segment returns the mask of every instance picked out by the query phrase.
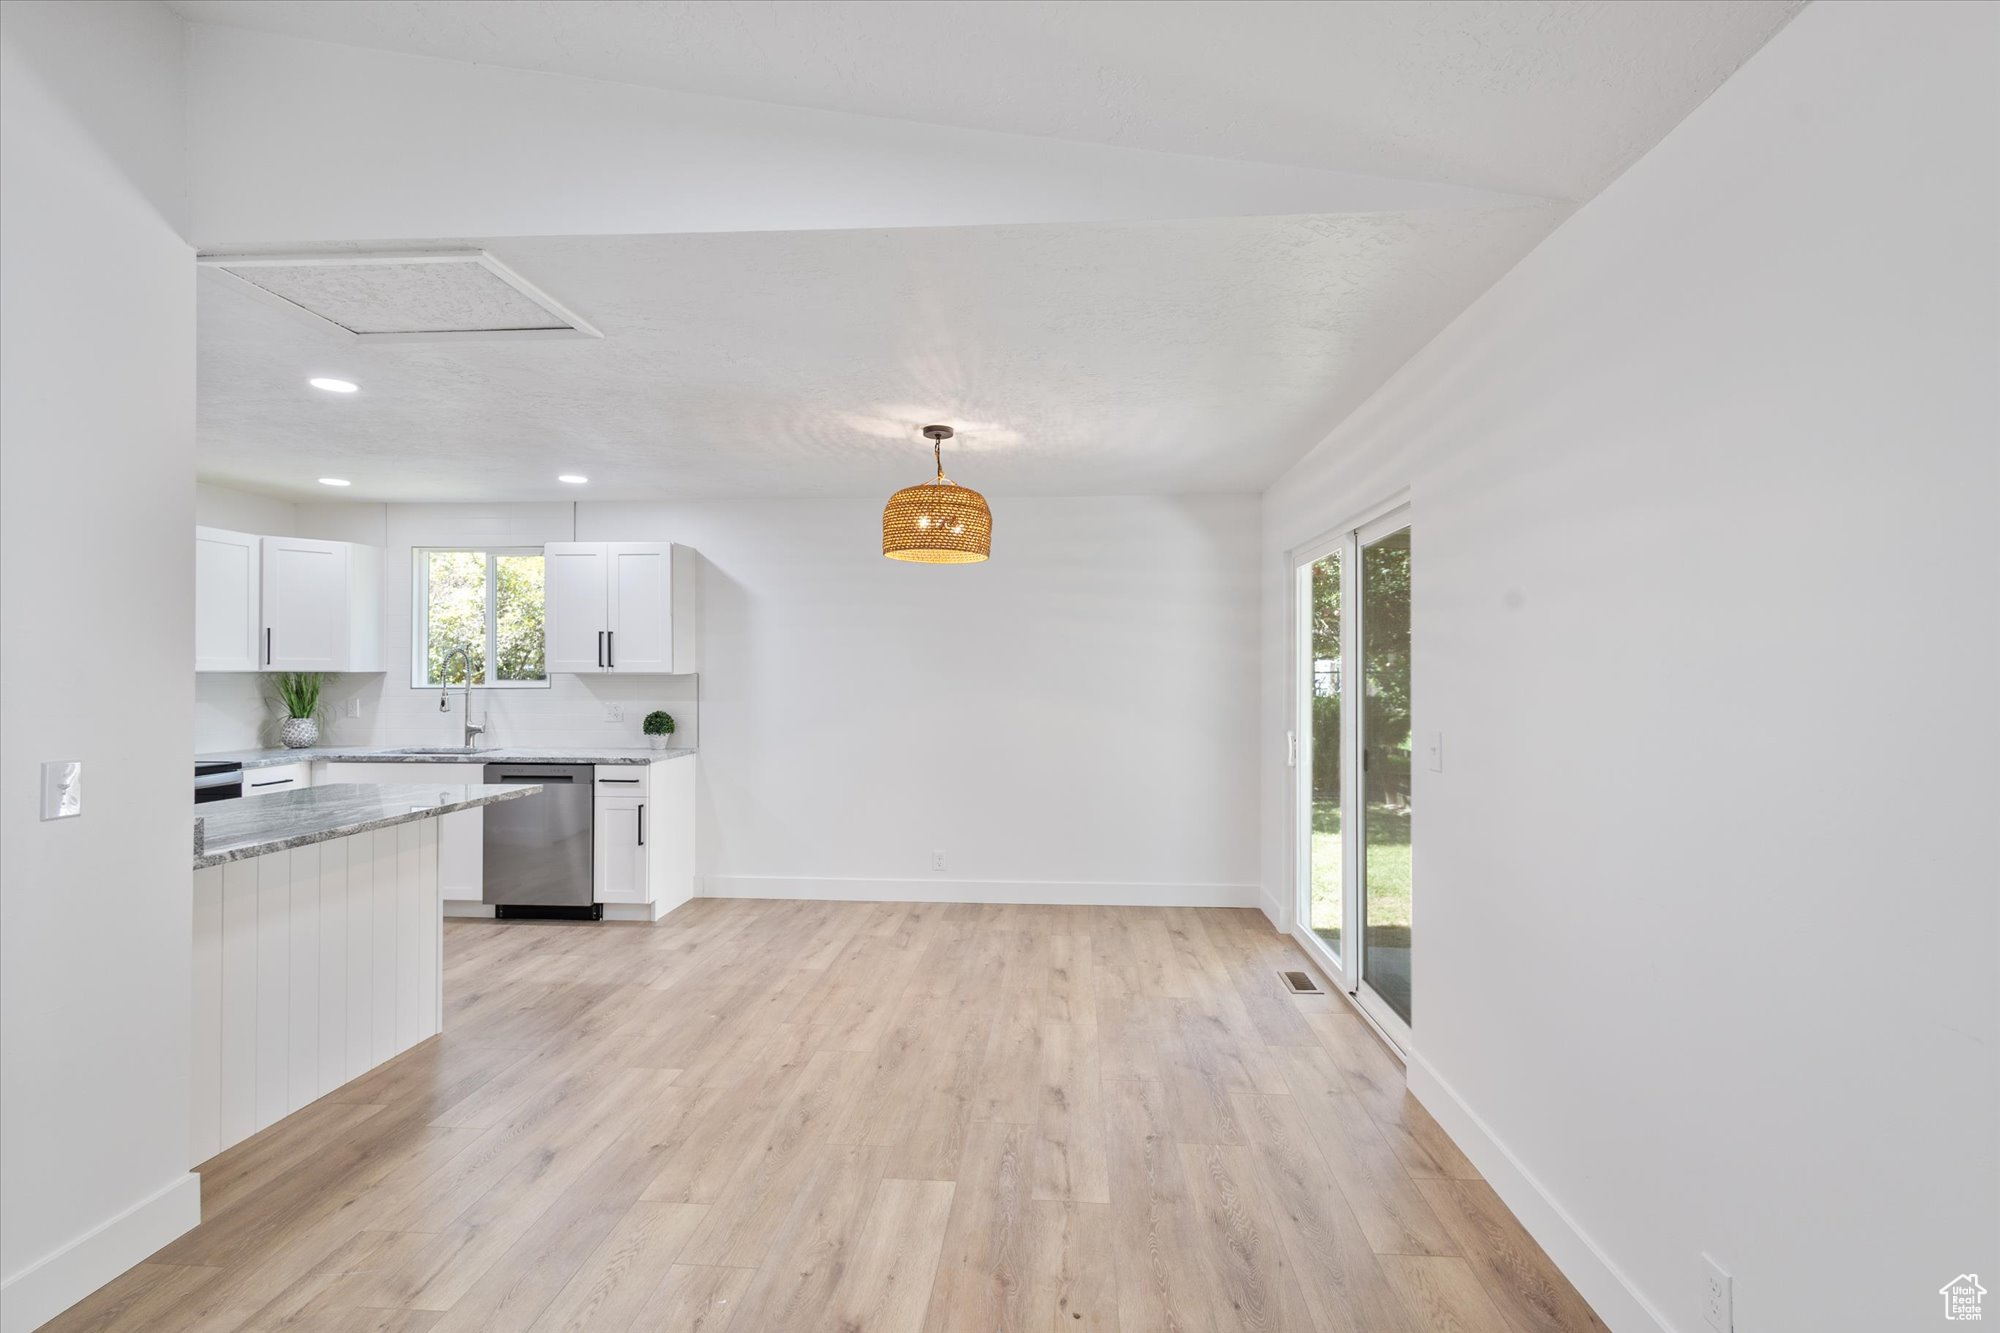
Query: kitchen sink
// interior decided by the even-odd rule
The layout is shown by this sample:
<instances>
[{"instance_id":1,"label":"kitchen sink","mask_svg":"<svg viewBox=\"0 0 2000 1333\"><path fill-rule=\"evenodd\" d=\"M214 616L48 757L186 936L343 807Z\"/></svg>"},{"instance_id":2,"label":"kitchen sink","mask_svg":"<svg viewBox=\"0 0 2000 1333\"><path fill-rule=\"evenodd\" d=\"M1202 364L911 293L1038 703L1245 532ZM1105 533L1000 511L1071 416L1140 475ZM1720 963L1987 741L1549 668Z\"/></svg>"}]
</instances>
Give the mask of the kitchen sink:
<instances>
[{"instance_id":1,"label":"kitchen sink","mask_svg":"<svg viewBox=\"0 0 2000 1333\"><path fill-rule=\"evenodd\" d=\"M499 747L410 747L383 751L382 753L397 755L455 756L485 754L495 752Z\"/></svg>"}]
</instances>

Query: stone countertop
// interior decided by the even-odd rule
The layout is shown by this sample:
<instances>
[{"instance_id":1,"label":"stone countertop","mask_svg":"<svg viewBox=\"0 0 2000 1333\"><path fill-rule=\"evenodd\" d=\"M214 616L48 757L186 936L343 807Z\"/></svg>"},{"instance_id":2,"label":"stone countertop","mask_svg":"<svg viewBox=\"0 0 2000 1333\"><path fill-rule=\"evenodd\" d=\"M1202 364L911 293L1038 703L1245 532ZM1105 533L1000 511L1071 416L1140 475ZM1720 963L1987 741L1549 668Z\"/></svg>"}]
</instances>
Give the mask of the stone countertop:
<instances>
[{"instance_id":1,"label":"stone countertop","mask_svg":"<svg viewBox=\"0 0 2000 1333\"><path fill-rule=\"evenodd\" d=\"M203 821L204 836L192 865L198 869L531 795L544 790L539 784L471 785L424 784L386 785L335 783L195 806L194 817Z\"/></svg>"},{"instance_id":2,"label":"stone countertop","mask_svg":"<svg viewBox=\"0 0 2000 1333\"><path fill-rule=\"evenodd\" d=\"M196 763L239 763L245 770L314 761L424 764L555 763L606 765L636 765L669 760L695 754L693 746L660 750L631 747L501 747L470 754L414 754L383 747L311 747L302 749L268 748L195 755Z\"/></svg>"}]
</instances>

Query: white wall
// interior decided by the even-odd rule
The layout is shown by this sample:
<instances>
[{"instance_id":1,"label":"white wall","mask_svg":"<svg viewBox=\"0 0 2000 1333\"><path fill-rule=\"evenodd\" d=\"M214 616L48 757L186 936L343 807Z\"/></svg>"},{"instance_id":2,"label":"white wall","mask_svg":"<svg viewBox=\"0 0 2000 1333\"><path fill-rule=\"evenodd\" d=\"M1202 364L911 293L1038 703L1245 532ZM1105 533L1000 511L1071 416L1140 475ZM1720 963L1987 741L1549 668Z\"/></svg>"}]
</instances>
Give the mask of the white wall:
<instances>
[{"instance_id":1,"label":"white wall","mask_svg":"<svg viewBox=\"0 0 2000 1333\"><path fill-rule=\"evenodd\" d=\"M995 498L995 557L987 564L953 567L906 566L880 556L878 499L715 504L581 504L577 537L681 540L703 553L701 877L709 894L1162 902L1255 902L1256 501L1241 497L1013 499ZM947 853L946 872L929 869L933 849Z\"/></svg>"},{"instance_id":2,"label":"white wall","mask_svg":"<svg viewBox=\"0 0 2000 1333\"><path fill-rule=\"evenodd\" d=\"M887 562L879 553L880 501L299 506L303 534L386 545L384 641L390 672L341 682L361 697L363 718L335 720L327 739L338 744L455 743L460 703L441 716L435 690L410 687L410 549L423 545L540 544L554 540L675 540L702 555L702 671L698 677L555 677L549 690L476 691L476 708L498 744L642 744L638 720L653 706L677 716L676 742L703 751L701 872L712 894L1255 903L1256 500L1246 497L997 500L997 556L987 565L939 569ZM203 749L252 744L267 712L255 677L202 676ZM604 720L605 703L623 703L623 722ZM930 870L931 851L946 851L947 871Z\"/></svg>"},{"instance_id":3,"label":"white wall","mask_svg":"<svg viewBox=\"0 0 2000 1333\"><path fill-rule=\"evenodd\" d=\"M160 5L7 4L0 22L0 280L6 295L0 345L0 1181L0 1328L24 1331L65 1307L196 1221L199 1185L188 1164L190 849L188 773L192 599L194 300L192 255L177 233L182 106L179 23ZM56 758L84 761L82 817L39 821L39 763Z\"/></svg>"},{"instance_id":4,"label":"white wall","mask_svg":"<svg viewBox=\"0 0 2000 1333\"><path fill-rule=\"evenodd\" d=\"M274 536L295 536L298 519L298 506L291 502L208 483L197 482L195 486L195 504L196 522L203 526Z\"/></svg>"},{"instance_id":5,"label":"white wall","mask_svg":"<svg viewBox=\"0 0 2000 1333\"><path fill-rule=\"evenodd\" d=\"M1706 1249L1734 1273L1737 1328L1826 1331L1928 1328L1954 1274L2000 1269L1995 876L1997 607L1996 268L2000 7L1911 3L1812 5L1664 142L1486 295L1266 496L1265 876L1289 894L1286 551L1405 485L1415 518L1415 729L1443 732L1446 772L1416 776L1415 1086L1616 1329L1701 1329L1696 1256Z\"/></svg>"}]
</instances>

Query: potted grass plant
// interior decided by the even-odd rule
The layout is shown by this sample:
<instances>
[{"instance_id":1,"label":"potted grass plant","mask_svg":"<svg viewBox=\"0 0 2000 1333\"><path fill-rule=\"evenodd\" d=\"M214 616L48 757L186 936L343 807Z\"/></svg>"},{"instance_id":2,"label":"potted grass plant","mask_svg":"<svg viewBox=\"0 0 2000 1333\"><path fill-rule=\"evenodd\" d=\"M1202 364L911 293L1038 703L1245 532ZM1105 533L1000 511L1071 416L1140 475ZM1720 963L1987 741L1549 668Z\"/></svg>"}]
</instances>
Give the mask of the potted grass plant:
<instances>
[{"instance_id":1,"label":"potted grass plant","mask_svg":"<svg viewBox=\"0 0 2000 1333\"><path fill-rule=\"evenodd\" d=\"M281 672L272 677L273 696L284 712L279 738L285 747L299 749L311 747L317 743L325 706L324 692L329 676L319 672Z\"/></svg>"},{"instance_id":2,"label":"potted grass plant","mask_svg":"<svg viewBox=\"0 0 2000 1333\"><path fill-rule=\"evenodd\" d=\"M643 719L642 728L652 748L656 750L665 750L676 725L673 717L665 711L656 710L651 712Z\"/></svg>"}]
</instances>

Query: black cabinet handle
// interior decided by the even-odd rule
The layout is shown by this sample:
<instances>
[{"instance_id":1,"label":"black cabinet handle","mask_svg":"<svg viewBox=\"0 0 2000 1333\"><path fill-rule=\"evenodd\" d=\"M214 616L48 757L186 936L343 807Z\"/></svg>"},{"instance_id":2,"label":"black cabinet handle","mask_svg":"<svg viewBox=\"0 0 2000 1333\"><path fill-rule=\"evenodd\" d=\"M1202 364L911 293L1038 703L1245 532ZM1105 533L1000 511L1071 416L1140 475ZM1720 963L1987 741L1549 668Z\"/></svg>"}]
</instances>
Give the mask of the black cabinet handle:
<instances>
[{"instance_id":1,"label":"black cabinet handle","mask_svg":"<svg viewBox=\"0 0 2000 1333\"><path fill-rule=\"evenodd\" d=\"M597 638L597 663L600 669L605 668L605 631L599 630Z\"/></svg>"},{"instance_id":2,"label":"black cabinet handle","mask_svg":"<svg viewBox=\"0 0 2000 1333\"><path fill-rule=\"evenodd\" d=\"M258 788L279 785L290 785L296 780L292 779L278 779L259 782L254 782L249 785Z\"/></svg>"},{"instance_id":3,"label":"black cabinet handle","mask_svg":"<svg viewBox=\"0 0 2000 1333\"><path fill-rule=\"evenodd\" d=\"M645 805L643 801L638 807L638 846L645 846Z\"/></svg>"},{"instance_id":4,"label":"black cabinet handle","mask_svg":"<svg viewBox=\"0 0 2000 1333\"><path fill-rule=\"evenodd\" d=\"M607 660L605 665L610 669L615 669L615 631L606 631Z\"/></svg>"},{"instance_id":5,"label":"black cabinet handle","mask_svg":"<svg viewBox=\"0 0 2000 1333\"><path fill-rule=\"evenodd\" d=\"M271 628L267 627L266 632L266 665L271 665L273 660L273 655L272 638L273 632Z\"/></svg>"}]
</instances>

